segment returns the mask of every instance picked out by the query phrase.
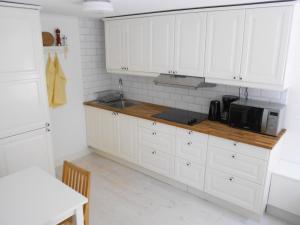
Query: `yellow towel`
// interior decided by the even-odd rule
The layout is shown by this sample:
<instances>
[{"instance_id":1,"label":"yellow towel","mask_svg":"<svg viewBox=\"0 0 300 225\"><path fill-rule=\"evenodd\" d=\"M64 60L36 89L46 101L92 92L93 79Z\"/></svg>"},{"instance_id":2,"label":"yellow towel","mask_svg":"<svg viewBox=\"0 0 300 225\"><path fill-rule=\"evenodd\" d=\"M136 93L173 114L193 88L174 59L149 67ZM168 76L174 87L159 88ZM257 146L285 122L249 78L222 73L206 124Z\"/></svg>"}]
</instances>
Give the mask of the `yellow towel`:
<instances>
[{"instance_id":1,"label":"yellow towel","mask_svg":"<svg viewBox=\"0 0 300 225\"><path fill-rule=\"evenodd\" d=\"M51 57L50 52L48 55L48 59L46 69L46 79L47 83L48 99L49 106L52 107L53 99L54 88L55 78L55 67L54 62Z\"/></svg>"},{"instance_id":2,"label":"yellow towel","mask_svg":"<svg viewBox=\"0 0 300 225\"><path fill-rule=\"evenodd\" d=\"M57 54L56 53L53 61L49 53L48 60L46 70L47 85L49 106L54 108L62 105L66 104L67 100L66 97L66 89L65 91L66 83L66 79L61 67Z\"/></svg>"}]
</instances>

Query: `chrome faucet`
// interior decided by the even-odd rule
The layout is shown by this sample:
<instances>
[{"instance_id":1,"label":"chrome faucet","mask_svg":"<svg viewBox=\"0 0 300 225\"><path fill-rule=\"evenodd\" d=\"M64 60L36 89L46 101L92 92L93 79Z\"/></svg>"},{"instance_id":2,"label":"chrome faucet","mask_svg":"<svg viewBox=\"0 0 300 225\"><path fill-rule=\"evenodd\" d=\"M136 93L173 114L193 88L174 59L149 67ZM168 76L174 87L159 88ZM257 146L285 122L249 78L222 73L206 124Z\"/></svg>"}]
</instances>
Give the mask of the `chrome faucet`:
<instances>
[{"instance_id":1,"label":"chrome faucet","mask_svg":"<svg viewBox=\"0 0 300 225\"><path fill-rule=\"evenodd\" d=\"M121 78L119 78L119 89L121 101L125 100L124 99L123 86L123 82Z\"/></svg>"}]
</instances>

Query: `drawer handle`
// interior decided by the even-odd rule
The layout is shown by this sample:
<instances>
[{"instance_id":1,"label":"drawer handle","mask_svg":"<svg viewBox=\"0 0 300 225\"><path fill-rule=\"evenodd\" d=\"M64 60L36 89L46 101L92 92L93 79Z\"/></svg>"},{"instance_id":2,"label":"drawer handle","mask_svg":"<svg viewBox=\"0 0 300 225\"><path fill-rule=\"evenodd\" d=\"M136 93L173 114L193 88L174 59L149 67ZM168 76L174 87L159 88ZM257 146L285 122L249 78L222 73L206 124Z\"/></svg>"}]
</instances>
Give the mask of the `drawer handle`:
<instances>
[{"instance_id":1,"label":"drawer handle","mask_svg":"<svg viewBox=\"0 0 300 225\"><path fill-rule=\"evenodd\" d=\"M232 144L235 146L237 146L237 143L235 142Z\"/></svg>"},{"instance_id":2,"label":"drawer handle","mask_svg":"<svg viewBox=\"0 0 300 225\"><path fill-rule=\"evenodd\" d=\"M156 122L153 122L153 126L157 125L156 124Z\"/></svg>"},{"instance_id":3,"label":"drawer handle","mask_svg":"<svg viewBox=\"0 0 300 225\"><path fill-rule=\"evenodd\" d=\"M233 158L231 159L236 159L237 157L236 153L235 155L234 153L231 157Z\"/></svg>"},{"instance_id":4,"label":"drawer handle","mask_svg":"<svg viewBox=\"0 0 300 225\"><path fill-rule=\"evenodd\" d=\"M234 181L234 177L230 177L229 180L231 182L233 182Z\"/></svg>"},{"instance_id":5,"label":"drawer handle","mask_svg":"<svg viewBox=\"0 0 300 225\"><path fill-rule=\"evenodd\" d=\"M190 167L191 166L191 162L187 162L186 165L188 167Z\"/></svg>"},{"instance_id":6,"label":"drawer handle","mask_svg":"<svg viewBox=\"0 0 300 225\"><path fill-rule=\"evenodd\" d=\"M156 132L153 132L152 135L156 135Z\"/></svg>"},{"instance_id":7,"label":"drawer handle","mask_svg":"<svg viewBox=\"0 0 300 225\"><path fill-rule=\"evenodd\" d=\"M188 142L187 145L191 146L192 144L192 142Z\"/></svg>"},{"instance_id":8,"label":"drawer handle","mask_svg":"<svg viewBox=\"0 0 300 225\"><path fill-rule=\"evenodd\" d=\"M152 154L155 155L156 155L156 151L153 151Z\"/></svg>"},{"instance_id":9,"label":"drawer handle","mask_svg":"<svg viewBox=\"0 0 300 225\"><path fill-rule=\"evenodd\" d=\"M188 133L190 136L193 132L194 131L188 131Z\"/></svg>"}]
</instances>

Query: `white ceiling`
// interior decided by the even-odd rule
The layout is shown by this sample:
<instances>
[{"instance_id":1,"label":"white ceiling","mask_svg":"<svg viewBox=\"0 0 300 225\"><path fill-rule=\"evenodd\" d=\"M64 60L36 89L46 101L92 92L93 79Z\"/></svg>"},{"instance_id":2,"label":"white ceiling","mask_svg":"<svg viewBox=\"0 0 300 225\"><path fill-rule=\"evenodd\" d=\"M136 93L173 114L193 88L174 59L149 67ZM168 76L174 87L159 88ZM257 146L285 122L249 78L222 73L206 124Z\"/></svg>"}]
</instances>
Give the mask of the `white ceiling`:
<instances>
[{"instance_id":1,"label":"white ceiling","mask_svg":"<svg viewBox=\"0 0 300 225\"><path fill-rule=\"evenodd\" d=\"M179 9L194 8L208 6L227 5L234 4L238 4L258 2L267 2L271 0L111 0L113 4L114 8L114 12L111 14L106 14L86 12L82 10L81 4L83 0L12 0L10 1L25 3L41 5L44 12L59 13L68 15L72 15L94 17L98 17L98 18L110 16L123 15L140 13L160 11L169 10ZM281 1L279 0L272 0L275 1Z\"/></svg>"}]
</instances>

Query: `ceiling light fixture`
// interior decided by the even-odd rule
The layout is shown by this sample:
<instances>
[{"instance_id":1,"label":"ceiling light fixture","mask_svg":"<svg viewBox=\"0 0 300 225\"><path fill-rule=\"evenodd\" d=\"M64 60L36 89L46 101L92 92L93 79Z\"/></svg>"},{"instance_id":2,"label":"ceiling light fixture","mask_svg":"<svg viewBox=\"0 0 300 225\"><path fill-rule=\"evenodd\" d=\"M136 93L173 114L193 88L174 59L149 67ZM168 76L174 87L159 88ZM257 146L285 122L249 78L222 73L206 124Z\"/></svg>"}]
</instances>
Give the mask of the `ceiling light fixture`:
<instances>
[{"instance_id":1,"label":"ceiling light fixture","mask_svg":"<svg viewBox=\"0 0 300 225\"><path fill-rule=\"evenodd\" d=\"M84 0L83 5L83 9L86 11L93 11L108 12L112 12L113 10L113 6L110 0Z\"/></svg>"}]
</instances>

